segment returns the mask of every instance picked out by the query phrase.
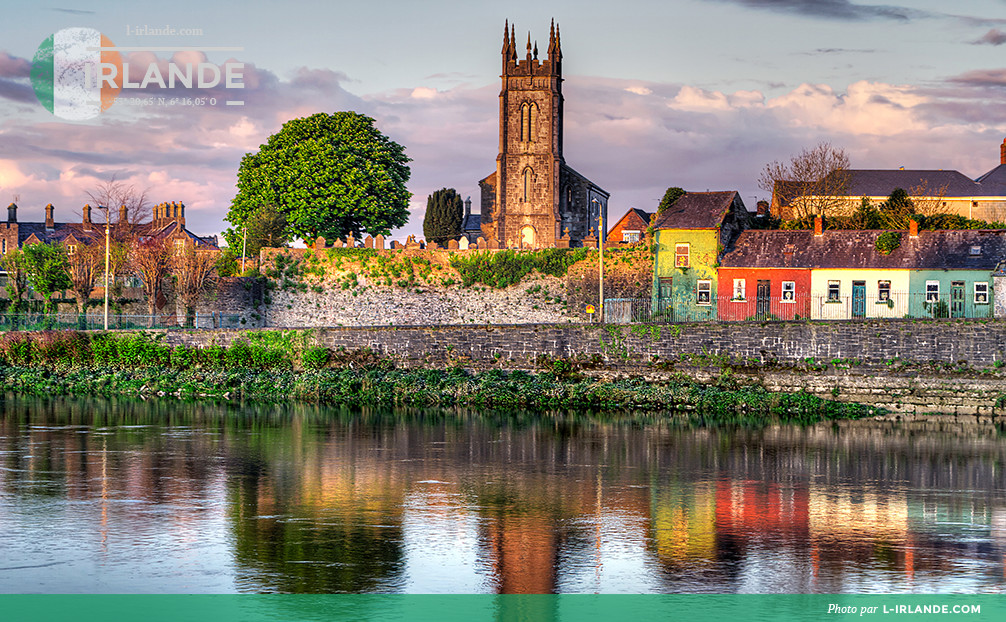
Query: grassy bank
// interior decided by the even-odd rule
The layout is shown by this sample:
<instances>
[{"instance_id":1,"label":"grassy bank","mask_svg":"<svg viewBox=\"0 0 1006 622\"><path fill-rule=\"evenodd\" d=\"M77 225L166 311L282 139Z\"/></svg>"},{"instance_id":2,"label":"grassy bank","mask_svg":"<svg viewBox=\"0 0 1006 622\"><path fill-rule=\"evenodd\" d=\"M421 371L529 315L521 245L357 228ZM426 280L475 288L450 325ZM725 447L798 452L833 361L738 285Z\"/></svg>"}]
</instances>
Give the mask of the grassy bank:
<instances>
[{"instance_id":1,"label":"grassy bank","mask_svg":"<svg viewBox=\"0 0 1006 622\"><path fill-rule=\"evenodd\" d=\"M628 409L662 410L688 412L722 421L738 421L774 419L804 422L866 416L872 411L860 405L826 401L805 393L787 394L771 393L760 387L725 380L715 384L699 383L682 376L661 384L635 380L604 381L584 378L572 373L540 372L492 370L472 373L460 368L399 370L372 352L335 352L307 345L303 333L264 333L232 344L199 349L164 344L145 334L118 336L72 332L9 333L0 338L0 390L31 395L101 395L205 397L263 401L299 400L338 405L433 406L468 406L494 408L623 410Z\"/></svg>"}]
</instances>

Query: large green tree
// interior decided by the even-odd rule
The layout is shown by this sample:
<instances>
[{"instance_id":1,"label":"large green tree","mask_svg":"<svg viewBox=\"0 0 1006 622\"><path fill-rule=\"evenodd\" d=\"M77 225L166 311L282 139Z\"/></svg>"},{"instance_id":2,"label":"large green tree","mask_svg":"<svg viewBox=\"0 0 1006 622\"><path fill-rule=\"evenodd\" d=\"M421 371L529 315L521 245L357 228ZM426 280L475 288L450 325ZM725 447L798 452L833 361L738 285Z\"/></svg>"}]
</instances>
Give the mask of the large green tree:
<instances>
[{"instance_id":1,"label":"large green tree","mask_svg":"<svg viewBox=\"0 0 1006 622\"><path fill-rule=\"evenodd\" d=\"M70 288L72 284L69 274L70 266L65 248L61 245L37 244L24 246L23 253L25 258L27 278L28 283L43 297L45 314L53 311L52 296L57 292Z\"/></svg>"},{"instance_id":2,"label":"large green tree","mask_svg":"<svg viewBox=\"0 0 1006 622\"><path fill-rule=\"evenodd\" d=\"M404 148L380 133L372 118L353 112L337 112L332 114L321 113L289 121L255 153L245 154L238 171L238 190L226 219L234 226L228 233L228 241L238 236L254 212L264 205L273 205L287 219L287 233L309 241L322 236L330 239L342 238L350 233L359 238L364 233L386 235L407 222L409 193L406 187L410 172Z\"/></svg>"},{"instance_id":3,"label":"large green tree","mask_svg":"<svg viewBox=\"0 0 1006 622\"><path fill-rule=\"evenodd\" d=\"M458 238L461 234L463 214L463 201L454 188L443 188L428 196L427 207L423 225L423 232L427 241L443 245L449 240Z\"/></svg>"}]
</instances>

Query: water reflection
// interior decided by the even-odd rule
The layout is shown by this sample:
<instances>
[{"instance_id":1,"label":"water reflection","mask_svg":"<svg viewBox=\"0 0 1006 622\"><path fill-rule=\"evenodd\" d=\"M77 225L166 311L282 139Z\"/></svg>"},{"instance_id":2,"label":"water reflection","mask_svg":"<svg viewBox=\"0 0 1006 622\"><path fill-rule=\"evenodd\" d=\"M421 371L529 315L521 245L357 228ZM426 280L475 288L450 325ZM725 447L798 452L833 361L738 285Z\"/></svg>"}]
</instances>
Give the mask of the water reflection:
<instances>
[{"instance_id":1,"label":"water reflection","mask_svg":"<svg viewBox=\"0 0 1006 622\"><path fill-rule=\"evenodd\" d=\"M6 396L0 419L0 527L6 533L0 587L5 592L790 592L1005 591L1006 513L1003 473L1006 441L998 428L950 420L916 424L850 422L809 427L706 428L650 417L595 418L581 414L482 414L454 411L350 411L315 407L84 399L35 399Z\"/></svg>"}]
</instances>

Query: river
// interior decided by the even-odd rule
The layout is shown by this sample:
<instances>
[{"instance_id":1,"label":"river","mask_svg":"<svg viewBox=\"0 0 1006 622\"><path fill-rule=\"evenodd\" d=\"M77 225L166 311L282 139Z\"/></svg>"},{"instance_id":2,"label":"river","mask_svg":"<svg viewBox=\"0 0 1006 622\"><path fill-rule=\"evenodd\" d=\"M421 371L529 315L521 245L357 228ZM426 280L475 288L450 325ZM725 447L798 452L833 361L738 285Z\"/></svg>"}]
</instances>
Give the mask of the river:
<instances>
[{"instance_id":1,"label":"river","mask_svg":"<svg viewBox=\"0 0 1006 622\"><path fill-rule=\"evenodd\" d=\"M440 410L337 409L317 406L81 398L30 398L7 395L0 416L0 593L888 593L1005 592L1006 588L1006 435L1000 427L950 418L921 422L867 421L758 427L712 427L652 414L505 413Z\"/></svg>"}]
</instances>

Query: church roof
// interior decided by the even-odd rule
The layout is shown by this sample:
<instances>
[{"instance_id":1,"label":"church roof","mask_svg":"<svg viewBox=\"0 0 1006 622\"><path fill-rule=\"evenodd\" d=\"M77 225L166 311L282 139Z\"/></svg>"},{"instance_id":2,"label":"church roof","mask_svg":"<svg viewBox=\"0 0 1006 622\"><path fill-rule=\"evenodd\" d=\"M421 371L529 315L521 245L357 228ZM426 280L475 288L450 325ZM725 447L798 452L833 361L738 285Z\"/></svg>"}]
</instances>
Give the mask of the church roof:
<instances>
[{"instance_id":1,"label":"church roof","mask_svg":"<svg viewBox=\"0 0 1006 622\"><path fill-rule=\"evenodd\" d=\"M736 191L721 191L719 192L687 192L657 217L654 223L654 229L711 229L720 227L735 201L742 201Z\"/></svg>"},{"instance_id":2,"label":"church roof","mask_svg":"<svg viewBox=\"0 0 1006 622\"><path fill-rule=\"evenodd\" d=\"M481 231L481 214L469 214L464 217L462 225L462 232Z\"/></svg>"}]
</instances>

